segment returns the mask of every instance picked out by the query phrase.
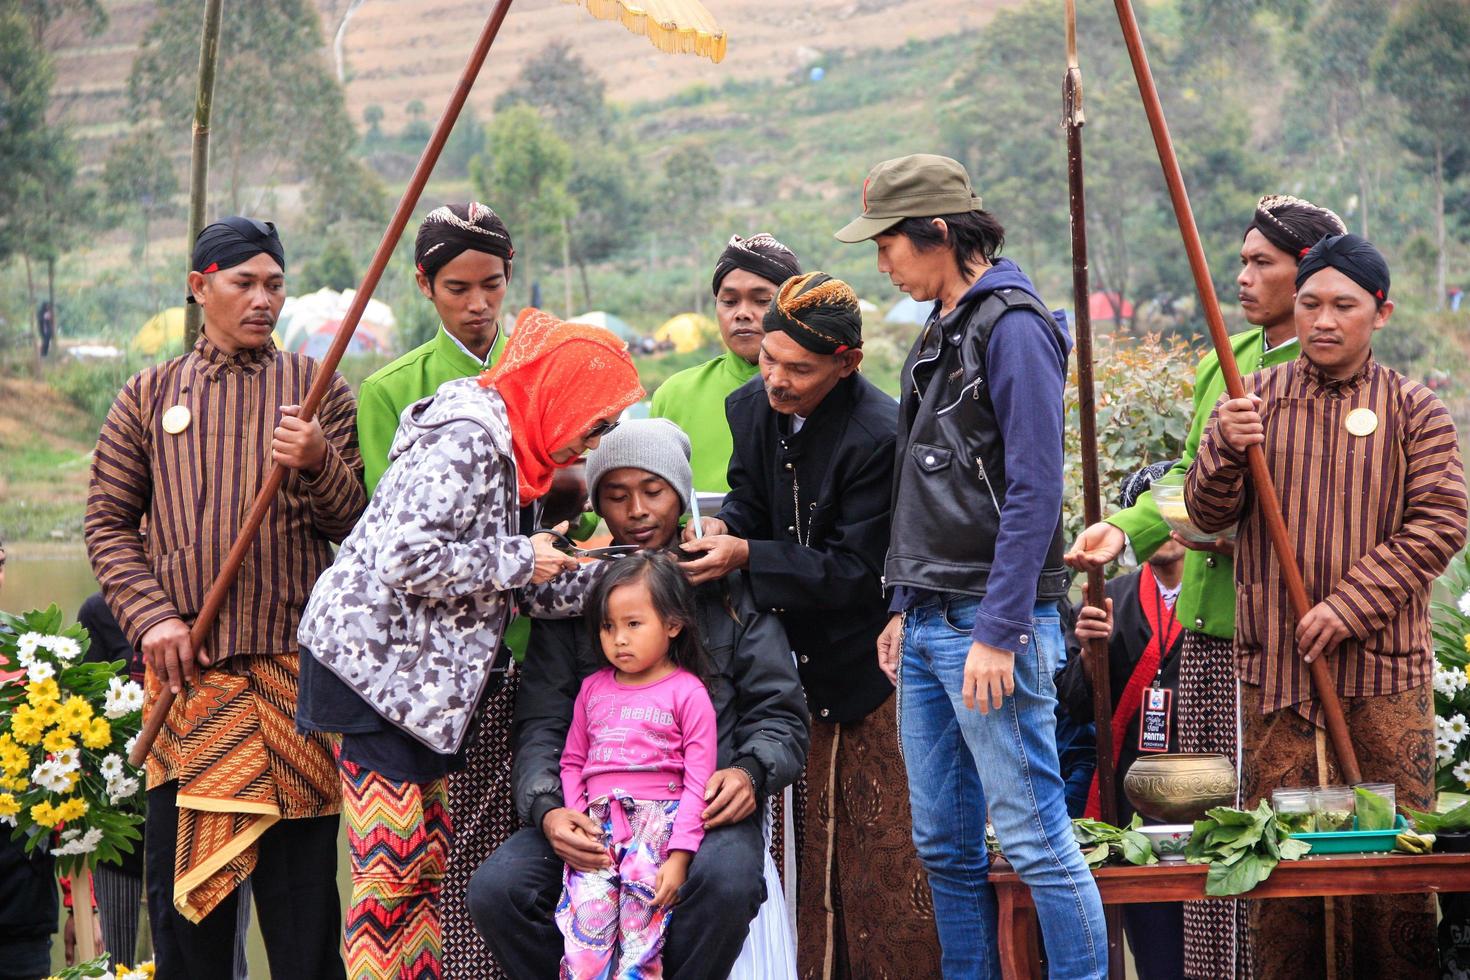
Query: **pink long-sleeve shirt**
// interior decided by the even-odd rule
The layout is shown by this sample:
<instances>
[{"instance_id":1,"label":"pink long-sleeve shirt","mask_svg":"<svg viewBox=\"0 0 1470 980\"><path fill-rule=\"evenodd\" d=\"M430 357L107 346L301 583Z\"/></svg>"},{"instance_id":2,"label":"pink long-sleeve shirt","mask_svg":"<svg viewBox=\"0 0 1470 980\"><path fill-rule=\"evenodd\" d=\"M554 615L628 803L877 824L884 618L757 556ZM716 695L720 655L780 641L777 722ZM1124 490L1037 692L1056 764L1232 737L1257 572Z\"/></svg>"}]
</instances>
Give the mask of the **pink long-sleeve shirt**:
<instances>
[{"instance_id":1,"label":"pink long-sleeve shirt","mask_svg":"<svg viewBox=\"0 0 1470 980\"><path fill-rule=\"evenodd\" d=\"M575 702L574 714L560 766L565 805L585 813L590 800L624 795L637 800L680 800L668 849L697 851L703 832L704 790L715 769L717 754L716 715L707 690L699 679L682 668L654 683L638 686L619 683L611 666L585 678Z\"/></svg>"}]
</instances>

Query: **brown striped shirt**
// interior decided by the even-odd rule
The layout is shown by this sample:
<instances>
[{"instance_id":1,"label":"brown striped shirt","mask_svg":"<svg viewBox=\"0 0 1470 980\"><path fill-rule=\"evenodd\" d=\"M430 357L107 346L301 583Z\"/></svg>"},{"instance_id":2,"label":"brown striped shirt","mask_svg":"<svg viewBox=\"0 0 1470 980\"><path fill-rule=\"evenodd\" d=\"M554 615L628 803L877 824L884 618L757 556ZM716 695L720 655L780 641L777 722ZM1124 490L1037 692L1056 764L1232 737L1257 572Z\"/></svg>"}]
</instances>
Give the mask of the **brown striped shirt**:
<instances>
[{"instance_id":1,"label":"brown striped shirt","mask_svg":"<svg viewBox=\"0 0 1470 980\"><path fill-rule=\"evenodd\" d=\"M1443 403L1425 387L1370 359L1352 379L1331 380L1304 357L1248 376L1244 387L1263 397L1264 449L1312 604L1324 602L1341 618L1352 636L1327 661L1335 673L1338 694L1345 697L1395 693L1427 683L1432 678L1433 652L1428 606L1432 583L1466 541L1467 493L1455 427ZM1238 677L1262 688L1266 712L1289 706L1316 720L1308 669L1295 653L1295 626L1283 579L1248 477L1244 454L1236 453L1218 437L1218 405L1186 480L1186 502L1193 522L1209 533L1240 524L1234 565L1237 586L1235 643ZM1354 436L1344 426L1350 411L1367 408L1375 414L1378 428L1367 436Z\"/></svg>"},{"instance_id":2,"label":"brown striped shirt","mask_svg":"<svg viewBox=\"0 0 1470 980\"><path fill-rule=\"evenodd\" d=\"M107 415L94 456L84 531L89 557L110 609L135 647L149 628L173 616L192 623L271 466L271 443L282 405L301 404L320 366L301 354L279 352L273 345L229 355L202 336L192 352L140 372L129 380ZM356 443L354 398L344 380L336 375L317 413L328 444L325 463L314 479L290 470L207 640L210 656L295 653L299 617L318 576L332 561L331 543L344 539L365 506L361 461ZM186 405L192 418L178 435L163 431L163 414L174 405Z\"/></svg>"}]
</instances>

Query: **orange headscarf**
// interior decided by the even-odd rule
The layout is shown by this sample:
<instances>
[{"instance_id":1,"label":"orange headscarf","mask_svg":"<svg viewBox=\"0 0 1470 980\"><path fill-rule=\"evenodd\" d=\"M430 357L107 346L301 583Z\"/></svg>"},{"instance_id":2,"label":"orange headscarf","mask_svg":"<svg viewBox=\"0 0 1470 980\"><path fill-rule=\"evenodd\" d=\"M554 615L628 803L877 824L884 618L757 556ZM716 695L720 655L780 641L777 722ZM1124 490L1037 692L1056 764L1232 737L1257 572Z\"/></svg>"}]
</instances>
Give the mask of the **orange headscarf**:
<instances>
[{"instance_id":1,"label":"orange headscarf","mask_svg":"<svg viewBox=\"0 0 1470 980\"><path fill-rule=\"evenodd\" d=\"M645 395L625 343L607 330L588 325L563 322L539 310L528 307L521 312L498 365L481 375L481 385L497 389L507 408L518 475L519 501L524 507L550 490L554 469L568 465L555 463L551 454L573 442L603 419L614 418Z\"/></svg>"}]
</instances>

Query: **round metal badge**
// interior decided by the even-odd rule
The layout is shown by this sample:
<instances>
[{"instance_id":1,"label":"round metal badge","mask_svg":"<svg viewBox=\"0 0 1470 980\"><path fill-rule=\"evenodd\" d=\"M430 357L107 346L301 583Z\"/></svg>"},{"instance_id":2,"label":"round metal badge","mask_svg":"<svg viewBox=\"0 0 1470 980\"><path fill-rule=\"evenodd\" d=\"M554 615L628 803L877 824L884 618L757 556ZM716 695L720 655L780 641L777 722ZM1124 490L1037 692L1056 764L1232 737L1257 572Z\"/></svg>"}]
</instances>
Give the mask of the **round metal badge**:
<instances>
[{"instance_id":1,"label":"round metal badge","mask_svg":"<svg viewBox=\"0 0 1470 980\"><path fill-rule=\"evenodd\" d=\"M1373 433L1378 428L1378 418L1372 410L1367 408L1359 408L1350 412L1345 419L1345 429L1354 436L1364 437Z\"/></svg>"},{"instance_id":2,"label":"round metal badge","mask_svg":"<svg viewBox=\"0 0 1470 980\"><path fill-rule=\"evenodd\" d=\"M179 434L186 430L191 423L192 417L189 408L180 404L173 406L166 410L162 418L162 428L169 434Z\"/></svg>"}]
</instances>

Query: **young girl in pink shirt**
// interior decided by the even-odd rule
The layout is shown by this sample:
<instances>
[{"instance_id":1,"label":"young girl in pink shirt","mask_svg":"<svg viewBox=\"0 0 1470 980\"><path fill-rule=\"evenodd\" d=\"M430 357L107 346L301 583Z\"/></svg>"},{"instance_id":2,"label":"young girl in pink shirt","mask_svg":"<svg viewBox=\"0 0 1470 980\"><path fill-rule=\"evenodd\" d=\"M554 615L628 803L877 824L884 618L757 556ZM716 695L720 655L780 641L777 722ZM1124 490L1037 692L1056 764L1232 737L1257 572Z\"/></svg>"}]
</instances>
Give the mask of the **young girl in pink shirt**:
<instances>
[{"instance_id":1,"label":"young girl in pink shirt","mask_svg":"<svg viewBox=\"0 0 1470 980\"><path fill-rule=\"evenodd\" d=\"M586 812L601 828L608 845L608 865L594 871L565 870L565 887L554 916L565 938L560 978L661 978L661 954L668 917L702 837L703 791L716 766L717 734L715 713L705 683L705 654L700 642L692 589L674 559L665 553L641 552L612 563L587 600L586 616L610 665L585 679L580 690L560 765L566 807Z\"/></svg>"}]
</instances>

